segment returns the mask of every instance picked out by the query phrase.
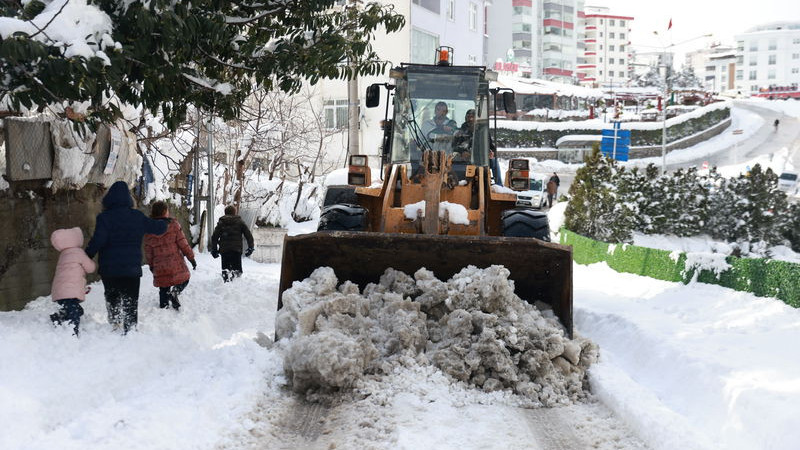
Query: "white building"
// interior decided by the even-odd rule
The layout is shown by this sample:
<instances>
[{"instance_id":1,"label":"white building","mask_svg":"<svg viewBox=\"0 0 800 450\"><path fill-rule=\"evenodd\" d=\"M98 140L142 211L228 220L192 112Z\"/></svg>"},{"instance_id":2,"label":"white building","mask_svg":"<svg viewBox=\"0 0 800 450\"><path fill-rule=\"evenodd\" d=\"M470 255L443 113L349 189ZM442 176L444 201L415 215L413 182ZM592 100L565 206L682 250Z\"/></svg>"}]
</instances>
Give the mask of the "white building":
<instances>
[{"instance_id":1,"label":"white building","mask_svg":"<svg viewBox=\"0 0 800 450\"><path fill-rule=\"evenodd\" d=\"M595 86L624 86L629 82L630 44L630 34L633 17L612 14L608 8L604 7L587 6L580 16L581 26L584 31L583 42L585 47L582 55L578 58L577 73L577 78L582 85Z\"/></svg>"},{"instance_id":2,"label":"white building","mask_svg":"<svg viewBox=\"0 0 800 450\"><path fill-rule=\"evenodd\" d=\"M735 36L737 44L737 56L741 66L737 70L735 83L736 89L743 92L756 93L761 89L766 89L771 86L788 86L800 84L800 22L777 22L755 27L746 32Z\"/></svg>"},{"instance_id":3,"label":"white building","mask_svg":"<svg viewBox=\"0 0 800 450\"><path fill-rule=\"evenodd\" d=\"M737 68L737 55L734 49L728 49L719 51L709 54L707 60L703 76L698 76L704 83L704 87L712 92L719 93L734 90L736 87L736 78L742 76L741 70Z\"/></svg>"}]
</instances>

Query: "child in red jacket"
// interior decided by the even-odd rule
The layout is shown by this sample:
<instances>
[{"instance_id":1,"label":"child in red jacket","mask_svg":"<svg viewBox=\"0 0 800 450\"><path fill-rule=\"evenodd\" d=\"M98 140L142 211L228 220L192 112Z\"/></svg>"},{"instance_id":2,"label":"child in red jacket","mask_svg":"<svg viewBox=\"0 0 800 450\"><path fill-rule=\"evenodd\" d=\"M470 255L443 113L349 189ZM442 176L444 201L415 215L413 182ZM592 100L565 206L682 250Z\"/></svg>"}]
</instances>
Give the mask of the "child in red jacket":
<instances>
[{"instance_id":1,"label":"child in red jacket","mask_svg":"<svg viewBox=\"0 0 800 450\"><path fill-rule=\"evenodd\" d=\"M83 314L83 309L79 304L85 300L86 288L86 274L94 272L96 268L95 263L86 254L83 249L83 233L79 227L68 229L57 229L51 235L51 243L56 250L60 251L53 281L51 294L52 300L58 303L61 307L59 311L51 315L50 319L57 324L68 322L74 326L74 334L78 336L79 330L80 318Z\"/></svg>"},{"instance_id":2,"label":"child in red jacket","mask_svg":"<svg viewBox=\"0 0 800 450\"><path fill-rule=\"evenodd\" d=\"M179 223L170 217L167 205L164 201L158 201L152 204L151 218L167 222L167 230L164 234L158 235L146 234L144 240L145 258L153 275L153 285L159 288L159 304L161 308L166 308L171 304L176 311L181 307L178 296L188 285L190 274L184 260L184 256L188 259L194 270L197 262Z\"/></svg>"}]
</instances>

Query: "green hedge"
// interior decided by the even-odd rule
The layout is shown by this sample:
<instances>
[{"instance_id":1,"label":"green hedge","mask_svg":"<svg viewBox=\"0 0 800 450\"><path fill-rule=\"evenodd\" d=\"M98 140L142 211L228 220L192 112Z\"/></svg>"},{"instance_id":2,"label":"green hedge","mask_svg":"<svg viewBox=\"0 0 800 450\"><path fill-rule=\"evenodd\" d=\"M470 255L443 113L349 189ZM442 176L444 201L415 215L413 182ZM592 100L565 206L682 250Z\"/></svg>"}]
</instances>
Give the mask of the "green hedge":
<instances>
[{"instance_id":1,"label":"green hedge","mask_svg":"<svg viewBox=\"0 0 800 450\"><path fill-rule=\"evenodd\" d=\"M560 243L573 246L573 260L580 264L589 264L604 261L616 271L636 274L662 280L686 283L693 278L696 269L686 269L686 255L668 251L621 244L610 244L593 240L562 228L560 232ZM775 297L794 307L800 307L800 264L774 260L739 258L730 256L725 259L731 267L718 276L712 271L701 269L697 275L697 281L723 286L739 291L750 292L758 296Z\"/></svg>"},{"instance_id":2,"label":"green hedge","mask_svg":"<svg viewBox=\"0 0 800 450\"><path fill-rule=\"evenodd\" d=\"M566 135L600 135L600 128L577 128L566 130L561 129L523 130L515 130L503 128L501 123L497 129L497 146L504 148L534 148L549 147L554 148L557 140ZM730 107L710 111L700 117L687 120L667 128L667 139L668 143L690 136L707 129L727 119L730 115ZM662 128L649 130L631 129L631 146L649 146L660 145L662 140Z\"/></svg>"}]
</instances>

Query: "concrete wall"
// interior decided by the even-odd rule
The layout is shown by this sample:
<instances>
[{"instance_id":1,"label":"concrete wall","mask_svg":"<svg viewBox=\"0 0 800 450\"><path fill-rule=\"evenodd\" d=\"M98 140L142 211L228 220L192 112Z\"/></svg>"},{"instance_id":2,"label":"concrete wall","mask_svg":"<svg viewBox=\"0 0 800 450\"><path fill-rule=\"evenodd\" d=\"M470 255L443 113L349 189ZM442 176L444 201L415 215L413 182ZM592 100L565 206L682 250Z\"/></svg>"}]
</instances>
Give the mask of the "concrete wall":
<instances>
[{"instance_id":1,"label":"concrete wall","mask_svg":"<svg viewBox=\"0 0 800 450\"><path fill-rule=\"evenodd\" d=\"M282 228L263 227L261 228L254 228L251 230L255 241L255 249L251 257L254 260L261 263L276 263L280 262L282 258L283 242L284 238L287 234L287 230Z\"/></svg>"},{"instance_id":2,"label":"concrete wall","mask_svg":"<svg viewBox=\"0 0 800 450\"><path fill-rule=\"evenodd\" d=\"M9 189L0 191L0 217L4 218L0 227L0 249L5 249L0 255L0 311L20 310L30 301L50 294L51 283L59 253L52 248L49 239L51 232L59 228L80 227L84 233L84 248L94 230L95 217L102 209L101 201L105 190L93 184L76 191L61 191L55 194L46 189L31 184L30 191L16 184L16 193ZM184 232L188 232L187 212L170 209L171 215L180 219ZM140 210L149 215L149 206L143 206ZM96 275L91 275L90 280L98 279Z\"/></svg>"}]
</instances>

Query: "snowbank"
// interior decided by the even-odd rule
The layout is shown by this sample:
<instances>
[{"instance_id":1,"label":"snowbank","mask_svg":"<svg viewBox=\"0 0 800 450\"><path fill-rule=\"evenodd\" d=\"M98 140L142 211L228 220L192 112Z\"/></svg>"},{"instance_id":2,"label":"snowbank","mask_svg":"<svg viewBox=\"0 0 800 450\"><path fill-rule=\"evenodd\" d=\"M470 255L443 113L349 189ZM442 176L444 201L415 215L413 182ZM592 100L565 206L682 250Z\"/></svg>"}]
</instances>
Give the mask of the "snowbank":
<instances>
[{"instance_id":1,"label":"snowbank","mask_svg":"<svg viewBox=\"0 0 800 450\"><path fill-rule=\"evenodd\" d=\"M432 364L454 379L480 387L485 391L510 390L540 405L567 404L586 397L585 372L597 356L597 348L587 339L565 337L563 329L550 312L544 315L536 308L515 295L509 271L500 265L484 269L468 266L445 282L435 278L432 272L422 268L413 277L389 268L377 284L368 284L361 294L357 285L345 280L340 287L332 268L317 268L308 279L294 285L283 294L284 307L276 317L276 335L281 338L291 338L283 364L295 391L302 393L315 390L331 391L355 386L364 374L390 374L399 368L422 364Z\"/></svg>"}]
</instances>

